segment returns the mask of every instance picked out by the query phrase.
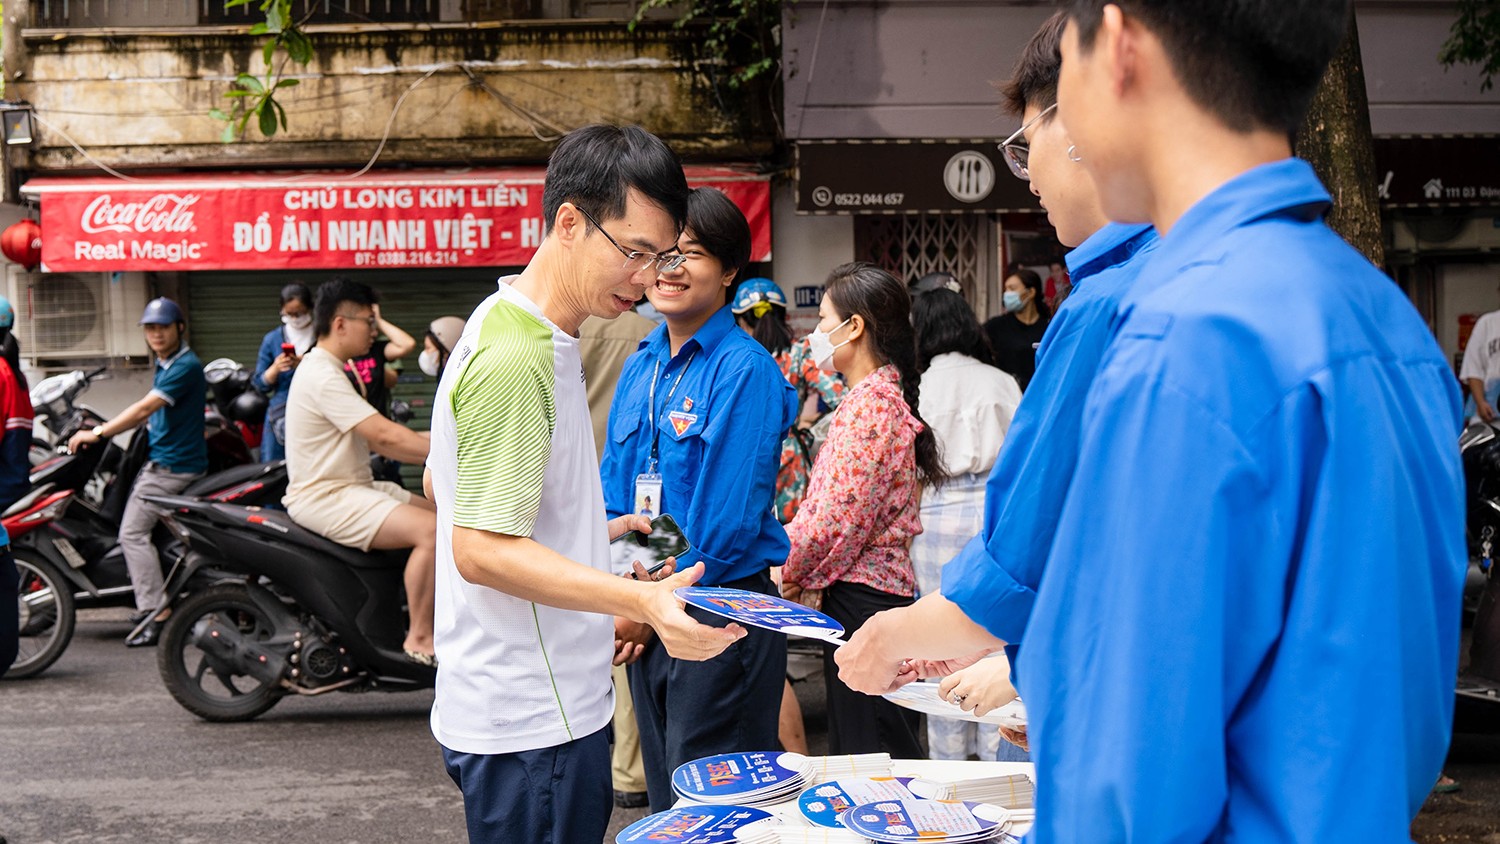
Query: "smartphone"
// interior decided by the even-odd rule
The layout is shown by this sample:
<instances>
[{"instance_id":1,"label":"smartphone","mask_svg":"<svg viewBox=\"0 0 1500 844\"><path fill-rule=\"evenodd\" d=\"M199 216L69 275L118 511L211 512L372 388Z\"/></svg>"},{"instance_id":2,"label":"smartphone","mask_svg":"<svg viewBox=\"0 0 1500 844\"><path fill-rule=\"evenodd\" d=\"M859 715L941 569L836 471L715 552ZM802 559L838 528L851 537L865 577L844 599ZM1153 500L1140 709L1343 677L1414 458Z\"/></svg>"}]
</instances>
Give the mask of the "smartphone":
<instances>
[{"instance_id":1,"label":"smartphone","mask_svg":"<svg viewBox=\"0 0 1500 844\"><path fill-rule=\"evenodd\" d=\"M630 531L612 541L610 547L613 570L633 574L633 563L639 560L646 568L648 573L654 573L664 566L668 557L679 557L687 552L690 546L681 529L670 515L664 514L652 520L652 530L648 535L635 531Z\"/></svg>"},{"instance_id":2,"label":"smartphone","mask_svg":"<svg viewBox=\"0 0 1500 844\"><path fill-rule=\"evenodd\" d=\"M280 348L282 354L290 356L295 356L295 346L291 343L282 343Z\"/></svg>"}]
</instances>

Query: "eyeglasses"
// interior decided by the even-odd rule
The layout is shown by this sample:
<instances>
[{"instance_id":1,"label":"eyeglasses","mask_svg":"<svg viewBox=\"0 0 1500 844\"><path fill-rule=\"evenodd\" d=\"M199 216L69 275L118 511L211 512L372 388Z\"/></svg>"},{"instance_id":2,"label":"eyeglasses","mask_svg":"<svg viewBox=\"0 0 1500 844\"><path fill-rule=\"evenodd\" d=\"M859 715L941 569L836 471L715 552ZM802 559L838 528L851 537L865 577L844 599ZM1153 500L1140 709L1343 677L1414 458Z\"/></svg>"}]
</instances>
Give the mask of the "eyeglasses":
<instances>
[{"instance_id":1,"label":"eyeglasses","mask_svg":"<svg viewBox=\"0 0 1500 844\"><path fill-rule=\"evenodd\" d=\"M1024 137L1024 131L1056 108L1058 104L1054 103L1026 122L1015 132L998 145L1009 168L1015 177L1024 181L1030 181L1029 170L1029 145L1023 141L1018 143L1016 139Z\"/></svg>"},{"instance_id":2,"label":"eyeglasses","mask_svg":"<svg viewBox=\"0 0 1500 844\"><path fill-rule=\"evenodd\" d=\"M353 315L343 314L336 315L343 319L358 323L361 322L367 324L371 331L378 330L378 319L372 314L367 317L361 317Z\"/></svg>"},{"instance_id":3,"label":"eyeglasses","mask_svg":"<svg viewBox=\"0 0 1500 844\"><path fill-rule=\"evenodd\" d=\"M626 249L620 244L583 208L575 206L595 228L599 230L614 247L625 257L624 268L636 272L649 268L652 264L656 264L659 272L670 272L680 267L686 259L685 255L671 251L656 254Z\"/></svg>"}]
</instances>

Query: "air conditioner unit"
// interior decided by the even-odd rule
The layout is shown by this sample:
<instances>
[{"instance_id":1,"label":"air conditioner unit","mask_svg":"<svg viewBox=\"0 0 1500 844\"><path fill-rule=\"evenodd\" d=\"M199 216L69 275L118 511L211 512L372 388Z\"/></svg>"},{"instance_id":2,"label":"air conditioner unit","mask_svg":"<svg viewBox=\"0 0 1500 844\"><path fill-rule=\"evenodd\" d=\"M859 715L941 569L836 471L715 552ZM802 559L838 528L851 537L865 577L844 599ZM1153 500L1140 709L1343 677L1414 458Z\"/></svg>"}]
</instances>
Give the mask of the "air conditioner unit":
<instances>
[{"instance_id":1,"label":"air conditioner unit","mask_svg":"<svg viewBox=\"0 0 1500 844\"><path fill-rule=\"evenodd\" d=\"M1419 217L1403 219L1394 229L1392 244L1395 251L1410 252L1483 252L1500 251L1500 218L1489 216L1464 218L1451 217Z\"/></svg>"},{"instance_id":2,"label":"air conditioner unit","mask_svg":"<svg viewBox=\"0 0 1500 844\"><path fill-rule=\"evenodd\" d=\"M145 306L147 292L144 274L135 273L118 274L96 273L33 273L12 265L7 267L9 296L16 310L16 334L23 358L29 359L36 368L44 369L54 362L96 358L144 358L148 353L143 334L135 326L135 318Z\"/></svg>"}]
</instances>

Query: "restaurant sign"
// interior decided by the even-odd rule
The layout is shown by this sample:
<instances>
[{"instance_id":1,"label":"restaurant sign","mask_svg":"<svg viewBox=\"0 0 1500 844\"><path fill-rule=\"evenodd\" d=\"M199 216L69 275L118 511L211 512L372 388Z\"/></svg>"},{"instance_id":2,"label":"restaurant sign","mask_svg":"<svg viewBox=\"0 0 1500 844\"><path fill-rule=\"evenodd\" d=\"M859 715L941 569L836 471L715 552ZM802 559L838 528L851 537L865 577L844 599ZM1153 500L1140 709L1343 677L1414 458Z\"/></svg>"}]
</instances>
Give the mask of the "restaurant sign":
<instances>
[{"instance_id":1,"label":"restaurant sign","mask_svg":"<svg viewBox=\"0 0 1500 844\"><path fill-rule=\"evenodd\" d=\"M289 176L230 174L164 176L145 181L63 177L32 178L22 192L41 198L43 271L170 271L520 266L526 264L543 240L542 192L544 172L541 168L375 173L355 179L303 174ZM753 235L752 260L767 260L770 255L769 187L765 180L727 167L688 167L689 184L721 188L746 213Z\"/></svg>"}]
</instances>

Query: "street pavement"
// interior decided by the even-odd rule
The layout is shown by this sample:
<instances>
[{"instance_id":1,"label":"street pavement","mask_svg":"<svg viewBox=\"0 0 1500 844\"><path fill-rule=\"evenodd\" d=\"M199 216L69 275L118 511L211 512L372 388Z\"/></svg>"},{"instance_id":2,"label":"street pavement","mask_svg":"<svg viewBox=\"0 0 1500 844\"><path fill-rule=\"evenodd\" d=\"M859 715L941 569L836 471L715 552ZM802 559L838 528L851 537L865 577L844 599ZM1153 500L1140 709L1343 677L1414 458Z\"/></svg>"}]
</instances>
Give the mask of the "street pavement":
<instances>
[{"instance_id":1,"label":"street pavement","mask_svg":"<svg viewBox=\"0 0 1500 844\"><path fill-rule=\"evenodd\" d=\"M124 609L83 611L73 643L60 660L38 679L0 682L0 834L11 844L138 844L149 841L206 844L295 841L317 844L383 844L464 842L461 796L443 771L439 749L427 728L431 692L396 694L364 693L286 699L254 722L211 725L182 710L164 689L157 674L154 649L127 649L120 643L128 628ZM1447 771L1464 784L1458 794L1433 796L1413 829L1418 844L1500 844L1500 739L1465 735L1457 737ZM797 684L815 754L826 747L819 676ZM608 838L645 811L616 809Z\"/></svg>"}]
</instances>

